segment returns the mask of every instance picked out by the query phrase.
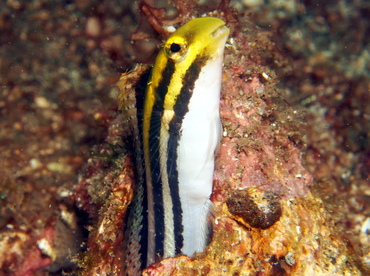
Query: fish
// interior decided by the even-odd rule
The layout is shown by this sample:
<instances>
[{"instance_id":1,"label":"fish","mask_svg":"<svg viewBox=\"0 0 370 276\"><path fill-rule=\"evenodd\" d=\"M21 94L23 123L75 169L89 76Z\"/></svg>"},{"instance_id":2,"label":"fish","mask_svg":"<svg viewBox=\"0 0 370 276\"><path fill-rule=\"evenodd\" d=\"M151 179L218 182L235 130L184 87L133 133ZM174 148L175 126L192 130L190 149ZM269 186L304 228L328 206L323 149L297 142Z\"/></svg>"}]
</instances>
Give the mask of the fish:
<instances>
[{"instance_id":1,"label":"fish","mask_svg":"<svg viewBox=\"0 0 370 276\"><path fill-rule=\"evenodd\" d=\"M215 154L221 138L222 128L219 112L223 60L225 45L230 31L223 20L213 17L202 17L191 20L175 31L165 42L158 54L152 69L143 74L146 85L136 97L137 107L137 125L135 137L137 151L136 155L137 180L133 199L129 207L126 224L124 244L124 265L126 275L140 275L143 269L163 259L183 254L191 257L196 253L204 251L209 242L211 229L210 216L212 205L210 198L212 191Z\"/></svg>"}]
</instances>

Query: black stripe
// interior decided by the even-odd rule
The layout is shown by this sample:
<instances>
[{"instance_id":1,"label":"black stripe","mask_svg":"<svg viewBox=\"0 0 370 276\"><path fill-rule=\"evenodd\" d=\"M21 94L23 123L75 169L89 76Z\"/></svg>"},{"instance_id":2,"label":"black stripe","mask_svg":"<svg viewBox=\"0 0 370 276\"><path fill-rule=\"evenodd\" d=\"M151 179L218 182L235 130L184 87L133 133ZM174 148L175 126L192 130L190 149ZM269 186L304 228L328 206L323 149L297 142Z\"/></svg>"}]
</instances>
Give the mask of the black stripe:
<instances>
[{"instance_id":1,"label":"black stripe","mask_svg":"<svg viewBox=\"0 0 370 276\"><path fill-rule=\"evenodd\" d=\"M179 188L177 164L177 152L178 144L181 134L181 128L184 116L189 111L188 106L194 89L195 83L199 76L201 69L205 63L205 59L198 58L189 68L184 77L182 83L182 88L174 106L175 115L169 125L169 131L170 137L168 143L168 158L167 163L168 177L170 186L173 205L174 222L175 242L176 254L180 253L183 246L183 232L182 211L179 193Z\"/></svg>"},{"instance_id":2,"label":"black stripe","mask_svg":"<svg viewBox=\"0 0 370 276\"><path fill-rule=\"evenodd\" d=\"M162 78L158 86L150 123L149 140L151 175L153 190L154 211L155 217L155 252L158 257L163 257L164 251L164 231L165 227L164 222L164 208L162 192L162 185L160 169L160 154L159 150L160 142L160 123L164 108L164 100L167 93L170 82L175 69L175 64L169 61L166 66L162 74Z\"/></svg>"},{"instance_id":3,"label":"black stripe","mask_svg":"<svg viewBox=\"0 0 370 276\"><path fill-rule=\"evenodd\" d=\"M196 80L198 79L201 69L205 65L206 59L204 58L198 57L196 61L191 64L185 75L183 79L182 88L174 106L174 110L175 116L171 121L169 125L169 130L170 134L180 134L182 122L185 115L189 110L188 107L194 88Z\"/></svg>"},{"instance_id":4,"label":"black stripe","mask_svg":"<svg viewBox=\"0 0 370 276\"><path fill-rule=\"evenodd\" d=\"M183 246L183 232L182 209L180 200L179 191L178 172L176 164L177 158L177 149L179 137L177 133L175 134L171 133L169 138L168 145L168 154L167 167L168 179L173 206L174 233L175 243L175 253L176 255L181 253L181 249Z\"/></svg>"}]
</instances>

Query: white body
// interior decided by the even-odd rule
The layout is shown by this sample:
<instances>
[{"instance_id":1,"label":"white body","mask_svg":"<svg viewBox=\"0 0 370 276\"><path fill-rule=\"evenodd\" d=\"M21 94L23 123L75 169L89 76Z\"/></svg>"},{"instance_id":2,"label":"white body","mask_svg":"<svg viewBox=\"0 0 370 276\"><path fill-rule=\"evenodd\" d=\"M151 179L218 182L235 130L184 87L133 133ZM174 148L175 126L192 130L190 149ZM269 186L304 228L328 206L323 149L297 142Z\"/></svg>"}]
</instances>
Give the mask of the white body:
<instances>
[{"instance_id":1,"label":"white body","mask_svg":"<svg viewBox=\"0 0 370 276\"><path fill-rule=\"evenodd\" d=\"M203 67L199 77L196 82L194 90L189 105L189 110L184 117L182 125L182 133L179 143L177 165L178 163L179 190L182 207L184 232L183 231L184 243L182 252L190 257L196 252L202 252L206 245L208 238L208 216L212 204L209 198L212 192L215 151L219 143L221 134L221 124L219 114L219 107L222 73L223 49L219 53Z\"/></svg>"}]
</instances>

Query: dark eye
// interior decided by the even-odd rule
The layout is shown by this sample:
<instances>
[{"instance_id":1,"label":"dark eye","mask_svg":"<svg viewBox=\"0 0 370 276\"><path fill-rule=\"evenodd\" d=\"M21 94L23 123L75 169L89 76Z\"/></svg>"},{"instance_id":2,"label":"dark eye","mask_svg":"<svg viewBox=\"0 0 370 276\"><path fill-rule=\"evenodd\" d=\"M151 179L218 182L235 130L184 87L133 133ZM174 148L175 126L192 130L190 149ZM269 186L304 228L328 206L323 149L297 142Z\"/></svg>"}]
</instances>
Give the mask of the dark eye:
<instances>
[{"instance_id":1,"label":"dark eye","mask_svg":"<svg viewBox=\"0 0 370 276\"><path fill-rule=\"evenodd\" d=\"M170 47L170 51L173 53L176 53L180 51L181 49L181 45L174 43L172 43Z\"/></svg>"}]
</instances>

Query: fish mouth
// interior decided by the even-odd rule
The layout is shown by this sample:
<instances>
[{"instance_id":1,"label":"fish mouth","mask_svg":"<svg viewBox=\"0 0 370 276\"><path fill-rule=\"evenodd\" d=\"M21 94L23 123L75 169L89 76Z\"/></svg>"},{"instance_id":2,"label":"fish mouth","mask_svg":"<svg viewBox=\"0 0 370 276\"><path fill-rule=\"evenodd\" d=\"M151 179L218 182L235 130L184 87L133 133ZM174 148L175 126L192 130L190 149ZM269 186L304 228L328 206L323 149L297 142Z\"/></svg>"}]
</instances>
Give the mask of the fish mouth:
<instances>
[{"instance_id":1,"label":"fish mouth","mask_svg":"<svg viewBox=\"0 0 370 276\"><path fill-rule=\"evenodd\" d=\"M220 38L224 36L227 36L229 34L230 30L225 24L220 26L215 30L211 33L211 34L213 38Z\"/></svg>"}]
</instances>

